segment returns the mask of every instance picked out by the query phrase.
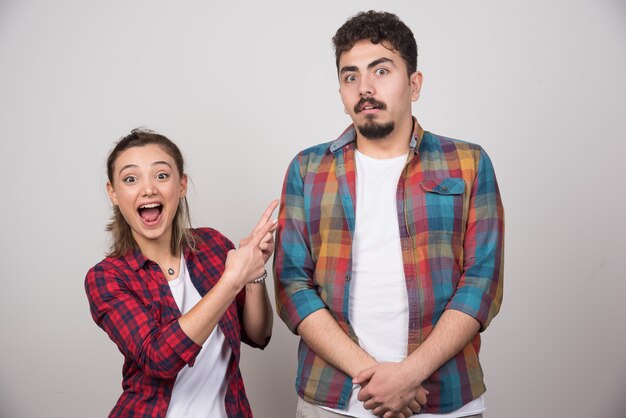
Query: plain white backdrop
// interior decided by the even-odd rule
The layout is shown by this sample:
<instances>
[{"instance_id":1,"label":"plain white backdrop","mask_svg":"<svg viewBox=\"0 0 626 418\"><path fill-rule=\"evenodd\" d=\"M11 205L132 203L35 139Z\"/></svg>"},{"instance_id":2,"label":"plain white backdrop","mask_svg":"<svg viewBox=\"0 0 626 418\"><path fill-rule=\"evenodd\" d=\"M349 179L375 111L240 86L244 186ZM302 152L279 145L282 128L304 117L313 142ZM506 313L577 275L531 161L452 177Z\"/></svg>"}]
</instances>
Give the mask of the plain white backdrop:
<instances>
[{"instance_id":1,"label":"plain white backdrop","mask_svg":"<svg viewBox=\"0 0 626 418\"><path fill-rule=\"evenodd\" d=\"M357 11L371 9L395 11L415 32L419 48L419 69L425 74L422 96L413 109L425 130L482 144L494 162L506 211L505 297L502 311L485 333L481 359L488 388L486 417L588 417L617 418L626 416L626 335L624 324L626 221L624 217L626 57L626 3L622 0L330 1L189 1L0 0L0 231L2 286L0 293L0 417L105 417L120 394L122 355L91 319L82 283L87 269L102 258L109 242L104 229L111 211L105 192L105 159L115 140L141 125L170 136L183 149L193 183L190 198L194 225L214 226L236 242L253 226L267 202L279 196L286 165L299 149L335 138L349 123L339 99L331 37L339 26ZM276 316L273 339L265 353L245 348L241 365L255 417L293 417L295 410L296 339Z\"/></svg>"}]
</instances>

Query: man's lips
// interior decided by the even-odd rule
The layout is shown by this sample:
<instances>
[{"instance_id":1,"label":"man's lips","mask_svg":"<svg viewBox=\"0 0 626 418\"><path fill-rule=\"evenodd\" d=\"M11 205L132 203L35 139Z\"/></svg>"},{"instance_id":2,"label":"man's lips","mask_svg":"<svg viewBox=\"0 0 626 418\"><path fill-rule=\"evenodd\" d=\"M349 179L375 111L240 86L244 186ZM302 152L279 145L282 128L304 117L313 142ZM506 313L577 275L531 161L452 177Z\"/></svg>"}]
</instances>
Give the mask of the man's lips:
<instances>
[{"instance_id":1,"label":"man's lips","mask_svg":"<svg viewBox=\"0 0 626 418\"><path fill-rule=\"evenodd\" d=\"M359 113L364 111L373 110L383 110L387 107L384 103L370 97L371 98L361 98L354 108L355 113Z\"/></svg>"}]
</instances>

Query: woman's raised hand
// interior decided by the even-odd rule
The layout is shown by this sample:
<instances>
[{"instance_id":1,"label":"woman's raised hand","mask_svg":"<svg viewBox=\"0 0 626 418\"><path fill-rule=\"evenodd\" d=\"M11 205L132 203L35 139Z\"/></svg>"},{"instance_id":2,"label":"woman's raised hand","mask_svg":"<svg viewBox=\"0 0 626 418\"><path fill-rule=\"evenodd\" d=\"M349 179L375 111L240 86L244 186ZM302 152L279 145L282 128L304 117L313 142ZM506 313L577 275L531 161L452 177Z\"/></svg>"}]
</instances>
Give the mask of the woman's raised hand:
<instances>
[{"instance_id":1,"label":"woman's raised hand","mask_svg":"<svg viewBox=\"0 0 626 418\"><path fill-rule=\"evenodd\" d=\"M240 241L239 249L229 251L226 261L224 275L236 280L241 287L250 282L263 275L265 268L265 264L274 251L274 242L273 233L277 225L277 221L270 218L278 205L279 201L274 199L268 206L258 222L250 234Z\"/></svg>"}]
</instances>

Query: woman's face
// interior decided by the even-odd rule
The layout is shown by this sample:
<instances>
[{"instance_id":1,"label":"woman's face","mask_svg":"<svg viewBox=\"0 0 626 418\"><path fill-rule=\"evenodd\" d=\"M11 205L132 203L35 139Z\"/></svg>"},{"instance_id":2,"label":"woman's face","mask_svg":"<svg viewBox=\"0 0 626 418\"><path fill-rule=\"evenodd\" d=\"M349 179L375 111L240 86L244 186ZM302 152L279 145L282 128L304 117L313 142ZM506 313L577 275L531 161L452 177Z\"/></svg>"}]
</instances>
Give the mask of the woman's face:
<instances>
[{"instance_id":1,"label":"woman's face","mask_svg":"<svg viewBox=\"0 0 626 418\"><path fill-rule=\"evenodd\" d=\"M143 146L129 148L120 153L113 165L113 181L106 184L111 202L118 206L124 218L131 228L133 236L140 248L144 248L148 245L159 244L165 245L169 248L171 237L173 220L178 208L179 200L186 195L187 185L187 176L180 176L174 159L159 145L152 144Z\"/></svg>"}]
</instances>

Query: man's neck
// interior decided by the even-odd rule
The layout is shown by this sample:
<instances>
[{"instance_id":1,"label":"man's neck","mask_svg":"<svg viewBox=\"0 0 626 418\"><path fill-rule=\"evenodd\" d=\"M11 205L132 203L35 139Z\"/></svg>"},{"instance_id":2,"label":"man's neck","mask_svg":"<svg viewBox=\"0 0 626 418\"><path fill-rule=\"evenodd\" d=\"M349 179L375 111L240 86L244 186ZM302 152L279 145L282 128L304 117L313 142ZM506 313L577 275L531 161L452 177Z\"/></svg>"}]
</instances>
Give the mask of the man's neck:
<instances>
[{"instance_id":1,"label":"man's neck","mask_svg":"<svg viewBox=\"0 0 626 418\"><path fill-rule=\"evenodd\" d=\"M376 139L369 139L361 135L357 128L356 137L356 142L358 150L363 154L376 159L387 159L401 156L408 153L411 136L413 133L413 120L411 117L407 123L402 124L402 126L397 126L391 134L384 138Z\"/></svg>"}]
</instances>

